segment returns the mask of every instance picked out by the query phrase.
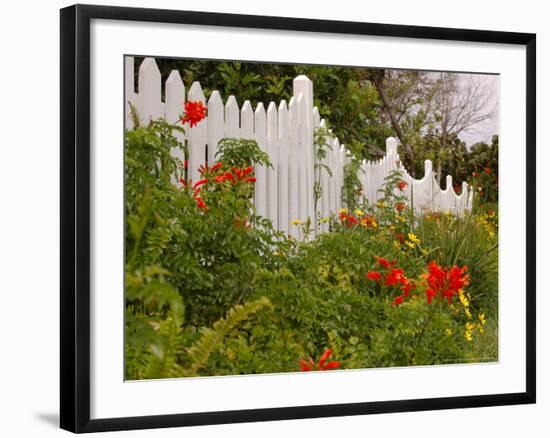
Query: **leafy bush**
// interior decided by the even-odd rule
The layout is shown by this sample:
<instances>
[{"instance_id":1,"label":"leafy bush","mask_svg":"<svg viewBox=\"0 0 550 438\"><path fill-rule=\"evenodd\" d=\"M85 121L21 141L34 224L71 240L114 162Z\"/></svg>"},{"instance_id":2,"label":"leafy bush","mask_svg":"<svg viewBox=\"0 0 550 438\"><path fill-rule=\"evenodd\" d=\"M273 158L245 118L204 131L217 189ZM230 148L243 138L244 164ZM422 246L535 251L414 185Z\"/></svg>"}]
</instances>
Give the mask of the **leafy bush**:
<instances>
[{"instance_id":1,"label":"leafy bush","mask_svg":"<svg viewBox=\"0 0 550 438\"><path fill-rule=\"evenodd\" d=\"M313 239L293 240L272 228L271 222L255 214L252 201L255 179L253 165L269 165L268 158L253 140L225 139L220 143L216 163L201 167L201 180L193 182L186 180L185 165L170 156L171 148L185 148L171 135L178 127L158 121L126 133L125 163L126 265L126 376L130 379L298 371L302 369L360 368L436 364L497 360L497 266L496 213L487 210L460 218L439 212L417 217L406 203L401 175L394 172L387 178L380 202L370 205L356 192L346 198L349 207L328 218L330 231Z\"/></svg>"}]
</instances>

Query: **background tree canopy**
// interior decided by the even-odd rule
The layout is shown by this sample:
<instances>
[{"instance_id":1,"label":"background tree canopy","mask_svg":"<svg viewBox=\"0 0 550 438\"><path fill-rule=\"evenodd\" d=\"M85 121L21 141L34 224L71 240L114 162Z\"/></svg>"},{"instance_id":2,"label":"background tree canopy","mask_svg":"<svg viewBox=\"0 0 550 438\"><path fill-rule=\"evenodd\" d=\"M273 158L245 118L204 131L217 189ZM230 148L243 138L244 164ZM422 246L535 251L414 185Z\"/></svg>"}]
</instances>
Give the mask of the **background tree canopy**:
<instances>
[{"instance_id":1,"label":"background tree canopy","mask_svg":"<svg viewBox=\"0 0 550 438\"><path fill-rule=\"evenodd\" d=\"M382 157L385 151L385 138L395 135L400 141L400 155L410 173L417 178L423 176L424 159L432 159L441 188L445 187L445 174L453 175L454 183L473 182L474 174L490 169L493 190L484 190L490 201L495 201L497 192L495 183L498 172L498 132L494 132L490 145L481 140L469 146L461 139L461 134L475 130L482 123L493 120L498 116L495 101L497 97L480 75L459 74L455 73L308 65L253 63L233 61L218 61L156 58L163 84L173 68L179 71L187 88L195 81L199 81L207 99L213 90L219 90L225 100L233 93L241 106L246 99L254 106L261 102L265 103L291 99L293 78L301 74L307 75L314 83L314 103L335 134L358 159L374 159ZM137 85L137 74L142 58L136 58L135 69Z\"/></svg>"}]
</instances>

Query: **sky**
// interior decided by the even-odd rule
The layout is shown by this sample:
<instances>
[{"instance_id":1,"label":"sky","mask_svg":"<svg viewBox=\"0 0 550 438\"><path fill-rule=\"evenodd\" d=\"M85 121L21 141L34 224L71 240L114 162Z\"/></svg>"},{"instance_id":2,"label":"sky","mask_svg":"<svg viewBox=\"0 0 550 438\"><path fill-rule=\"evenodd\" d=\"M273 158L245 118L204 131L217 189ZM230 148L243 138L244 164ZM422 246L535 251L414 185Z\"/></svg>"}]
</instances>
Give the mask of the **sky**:
<instances>
[{"instance_id":1,"label":"sky","mask_svg":"<svg viewBox=\"0 0 550 438\"><path fill-rule=\"evenodd\" d=\"M459 137L469 146L480 141L490 143L491 139L494 134L499 134L499 105L500 83L500 75L494 75L466 74L461 74L464 83L473 79L480 80L486 89L489 97L486 107L487 112L495 110L494 115L489 119L475 125L470 129L461 133Z\"/></svg>"}]
</instances>

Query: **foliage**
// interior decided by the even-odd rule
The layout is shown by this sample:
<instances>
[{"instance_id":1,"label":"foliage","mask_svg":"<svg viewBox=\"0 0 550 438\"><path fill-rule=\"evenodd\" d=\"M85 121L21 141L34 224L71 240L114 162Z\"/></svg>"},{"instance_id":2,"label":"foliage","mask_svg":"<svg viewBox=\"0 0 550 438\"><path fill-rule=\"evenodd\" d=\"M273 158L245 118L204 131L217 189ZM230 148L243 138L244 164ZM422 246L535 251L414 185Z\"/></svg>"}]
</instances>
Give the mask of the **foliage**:
<instances>
[{"instance_id":1,"label":"foliage","mask_svg":"<svg viewBox=\"0 0 550 438\"><path fill-rule=\"evenodd\" d=\"M219 141L216 154L216 158L229 166L244 167L259 164L257 165L271 166L269 156L263 151L260 148L255 140L231 138L224 138Z\"/></svg>"},{"instance_id":2,"label":"foliage","mask_svg":"<svg viewBox=\"0 0 550 438\"><path fill-rule=\"evenodd\" d=\"M158 121L126 132L125 163L125 228L126 378L133 379L284 372L309 369L359 368L489 361L497 359L497 245L498 223L497 210L485 204L474 214L458 217L443 213L417 214L411 209L404 194L406 184L399 171L388 175L378 203L368 205L360 192L353 167L360 161L352 156L342 195L347 208L326 219L331 232L299 241L274 230L270 222L256 214L252 200L255 181L253 165L269 165L268 158L254 141L226 139L219 143L217 162L200 168L201 180L190 182L170 152L173 148L186 149L172 135L181 128ZM429 277L439 271L446 282L455 274L450 300L442 293L430 299ZM315 143L326 144L328 132L318 131ZM318 146L317 155L328 151Z\"/></svg>"}]
</instances>

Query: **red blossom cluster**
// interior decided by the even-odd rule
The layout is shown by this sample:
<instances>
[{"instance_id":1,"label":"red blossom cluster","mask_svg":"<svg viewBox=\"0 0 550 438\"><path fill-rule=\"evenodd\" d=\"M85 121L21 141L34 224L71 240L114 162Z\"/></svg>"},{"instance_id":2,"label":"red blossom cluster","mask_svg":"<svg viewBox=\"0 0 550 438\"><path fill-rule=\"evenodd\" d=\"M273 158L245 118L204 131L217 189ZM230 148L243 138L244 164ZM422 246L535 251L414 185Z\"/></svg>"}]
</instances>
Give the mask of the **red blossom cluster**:
<instances>
[{"instance_id":1,"label":"red blossom cluster","mask_svg":"<svg viewBox=\"0 0 550 438\"><path fill-rule=\"evenodd\" d=\"M424 286L428 304L431 304L433 299L438 296L447 300L451 305L453 296L458 295L460 290L469 284L470 277L467 273L467 266L459 267L455 265L450 268L443 267L432 261L427 266L427 273L422 275L424 279L423 286ZM403 303L404 299L410 296L411 290L416 288L416 283L408 279L402 269L396 266L396 261L390 261L381 257L376 257L378 264L386 271L383 273L376 270L371 270L366 273L367 280L377 282L391 288L398 288L401 293L394 299L392 303L397 306Z\"/></svg>"},{"instance_id":2,"label":"red blossom cluster","mask_svg":"<svg viewBox=\"0 0 550 438\"><path fill-rule=\"evenodd\" d=\"M434 261L433 261L428 264L428 273L424 275L427 285L426 294L428 303L431 303L434 297L439 296L447 299L450 305L452 302L452 297L459 294L459 290L468 285L469 283L469 276L466 272L468 268L464 265L461 269L456 265L450 268L446 268L439 265Z\"/></svg>"},{"instance_id":3,"label":"red blossom cluster","mask_svg":"<svg viewBox=\"0 0 550 438\"><path fill-rule=\"evenodd\" d=\"M181 120L182 124L189 123L190 127L194 127L199 122L206 117L206 108L202 101L188 101L184 103L184 114Z\"/></svg>"},{"instance_id":4,"label":"red blossom cluster","mask_svg":"<svg viewBox=\"0 0 550 438\"><path fill-rule=\"evenodd\" d=\"M404 180L399 180L397 184L398 189L401 191L403 191L407 186L407 182L403 181Z\"/></svg>"},{"instance_id":5,"label":"red blossom cluster","mask_svg":"<svg viewBox=\"0 0 550 438\"><path fill-rule=\"evenodd\" d=\"M340 221L347 227L351 227L358 224L358 221L356 217L352 214L345 212L341 212L339 215Z\"/></svg>"},{"instance_id":6,"label":"red blossom cluster","mask_svg":"<svg viewBox=\"0 0 550 438\"><path fill-rule=\"evenodd\" d=\"M340 368L340 361L333 361L327 362L328 358L331 356L332 352L331 348L327 348L317 363L314 362L312 358L307 359L309 360L301 359L299 361L300 371L325 371Z\"/></svg>"},{"instance_id":7,"label":"red blossom cluster","mask_svg":"<svg viewBox=\"0 0 550 438\"><path fill-rule=\"evenodd\" d=\"M402 304L404 297L409 297L411 290L416 288L416 284L407 278L407 277L402 269L396 266L396 261L394 260L390 262L386 258L380 257L376 257L378 264L386 270L384 274L378 271L373 270L366 272L366 279L379 282L391 288L397 288L401 293L394 299L393 304L398 305Z\"/></svg>"},{"instance_id":8,"label":"red blossom cluster","mask_svg":"<svg viewBox=\"0 0 550 438\"><path fill-rule=\"evenodd\" d=\"M377 224L375 218L366 214L355 215L346 211L341 211L339 214L339 218L342 224L350 229L353 225L354 226L359 224L364 227L376 227Z\"/></svg>"},{"instance_id":9,"label":"red blossom cluster","mask_svg":"<svg viewBox=\"0 0 550 438\"><path fill-rule=\"evenodd\" d=\"M192 185L194 199L197 203L197 207L204 210L208 209L201 195L202 190L204 186L212 182L219 184L225 183L227 180L233 185L239 182L252 183L256 183L256 178L252 176L248 176L254 171L254 166L249 166L245 168L232 167L231 171L227 170L223 171L223 165L221 162L217 162L211 168L206 164L200 166L198 170L203 178L197 181L193 184L192 180L186 181L182 178L178 181L185 187Z\"/></svg>"}]
</instances>

